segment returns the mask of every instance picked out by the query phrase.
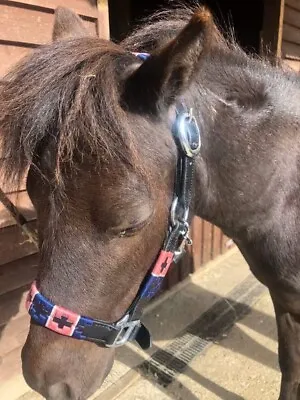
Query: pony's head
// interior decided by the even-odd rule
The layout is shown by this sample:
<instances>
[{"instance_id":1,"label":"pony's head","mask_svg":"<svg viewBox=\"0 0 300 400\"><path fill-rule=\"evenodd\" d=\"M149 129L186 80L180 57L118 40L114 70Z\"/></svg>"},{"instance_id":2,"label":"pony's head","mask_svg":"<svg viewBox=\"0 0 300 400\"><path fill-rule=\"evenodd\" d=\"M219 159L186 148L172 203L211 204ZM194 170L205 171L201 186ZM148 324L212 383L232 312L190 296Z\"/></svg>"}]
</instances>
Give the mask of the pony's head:
<instances>
[{"instance_id":1,"label":"pony's head","mask_svg":"<svg viewBox=\"0 0 300 400\"><path fill-rule=\"evenodd\" d=\"M177 19L154 22L151 28L147 27L143 34L137 33L130 42L131 49L88 35L79 17L67 10L57 9L52 44L40 48L24 60L7 76L0 95L1 121L1 145L5 154L4 167L6 179L19 179L29 166L27 184L28 192L37 212L40 249L40 260L37 284L40 292L51 301L79 314L111 322L117 321L131 304L145 275L156 258L164 240L173 193L177 151L169 129L176 101L191 85L200 67L203 55L212 35L218 43L219 37L213 26L210 14L202 9L192 13L187 10ZM22 355L24 376L29 385L49 399L84 399L103 381L113 364L114 350L59 335L32 322ZM146 50L149 42L156 43L149 59L143 62L129 51Z\"/></svg>"}]
</instances>

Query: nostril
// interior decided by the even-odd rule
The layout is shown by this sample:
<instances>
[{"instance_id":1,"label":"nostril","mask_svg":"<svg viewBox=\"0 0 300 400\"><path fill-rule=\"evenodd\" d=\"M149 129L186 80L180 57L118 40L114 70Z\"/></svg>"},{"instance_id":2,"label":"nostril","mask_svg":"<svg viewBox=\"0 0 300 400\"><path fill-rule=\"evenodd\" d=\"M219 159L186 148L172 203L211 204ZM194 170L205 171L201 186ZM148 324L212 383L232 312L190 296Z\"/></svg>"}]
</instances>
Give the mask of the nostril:
<instances>
[{"instance_id":1,"label":"nostril","mask_svg":"<svg viewBox=\"0 0 300 400\"><path fill-rule=\"evenodd\" d=\"M63 382L59 382L52 385L48 388L48 391L47 400L75 400L75 396L71 388L68 384Z\"/></svg>"}]
</instances>

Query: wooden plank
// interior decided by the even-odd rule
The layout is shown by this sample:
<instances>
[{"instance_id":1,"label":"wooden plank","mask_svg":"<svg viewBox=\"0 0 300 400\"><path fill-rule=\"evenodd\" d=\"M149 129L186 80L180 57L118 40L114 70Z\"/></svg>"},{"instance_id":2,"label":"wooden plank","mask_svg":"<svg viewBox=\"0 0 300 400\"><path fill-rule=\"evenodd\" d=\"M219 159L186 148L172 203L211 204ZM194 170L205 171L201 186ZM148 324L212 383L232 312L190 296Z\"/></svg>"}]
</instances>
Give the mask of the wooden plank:
<instances>
[{"instance_id":1,"label":"wooden plank","mask_svg":"<svg viewBox=\"0 0 300 400\"><path fill-rule=\"evenodd\" d=\"M294 26L295 27L300 27L300 11L294 10L296 9L291 8L287 5L285 6L284 17L284 23L286 23Z\"/></svg>"},{"instance_id":2,"label":"wooden plank","mask_svg":"<svg viewBox=\"0 0 300 400\"><path fill-rule=\"evenodd\" d=\"M8 199L17 207L20 213L24 216L27 221L31 221L36 218L36 214L33 206L26 191L21 191L23 192L19 192L7 195ZM17 224L15 220L11 214L4 206L0 201L0 228L1 228Z\"/></svg>"},{"instance_id":3,"label":"wooden plank","mask_svg":"<svg viewBox=\"0 0 300 400\"><path fill-rule=\"evenodd\" d=\"M232 239L231 239L225 235L223 234L222 240L222 244L223 252L224 252L235 247L235 244Z\"/></svg>"},{"instance_id":4,"label":"wooden plank","mask_svg":"<svg viewBox=\"0 0 300 400\"><path fill-rule=\"evenodd\" d=\"M107 39L107 41L110 37L109 20L109 11L108 0L97 0L98 4L98 35L100 38Z\"/></svg>"},{"instance_id":5,"label":"wooden plank","mask_svg":"<svg viewBox=\"0 0 300 400\"><path fill-rule=\"evenodd\" d=\"M59 6L63 6L68 8L81 15L91 17L97 19L98 16L96 0L37 0L24 0L18 1L12 0L8 0L7 3L13 5L21 5L23 4L40 8L40 9L53 10Z\"/></svg>"},{"instance_id":6,"label":"wooden plank","mask_svg":"<svg viewBox=\"0 0 300 400\"><path fill-rule=\"evenodd\" d=\"M0 42L0 61L1 59L0 68L0 77L2 77L9 72L10 68L15 64L21 60L25 55L29 54L32 50L31 48L24 47L12 45L2 44ZM1 148L0 150L0 158L1 156ZM0 9L1 11L1 6Z\"/></svg>"},{"instance_id":7,"label":"wooden plank","mask_svg":"<svg viewBox=\"0 0 300 400\"><path fill-rule=\"evenodd\" d=\"M19 259L28 255L35 254L37 251L36 246L30 242L26 236L22 233L21 229L17 226L9 226L11 227L2 228L0 231L0 265L3 265L15 260ZM36 221L28 223L28 226L32 229L36 229Z\"/></svg>"},{"instance_id":8,"label":"wooden plank","mask_svg":"<svg viewBox=\"0 0 300 400\"><path fill-rule=\"evenodd\" d=\"M22 191L26 190L26 186L27 172L24 173L24 177L20 183L20 185L19 185L15 182L11 183L4 179L3 175L1 174L1 170L3 163L3 159L0 159L0 187L3 191L5 193L13 193L18 191Z\"/></svg>"},{"instance_id":9,"label":"wooden plank","mask_svg":"<svg viewBox=\"0 0 300 400\"><path fill-rule=\"evenodd\" d=\"M0 40L11 41L20 43L43 44L51 42L52 34L52 30L54 22L54 15L36 10L24 9L16 7L12 7L5 5L1 5L0 8L1 15L0 36ZM84 21L84 23L90 33L96 36L97 32L97 27L95 22L88 21Z\"/></svg>"},{"instance_id":10,"label":"wooden plank","mask_svg":"<svg viewBox=\"0 0 300 400\"><path fill-rule=\"evenodd\" d=\"M180 280L179 266L178 265L173 263L167 274L166 279L163 285L163 289L169 289L175 286Z\"/></svg>"},{"instance_id":11,"label":"wooden plank","mask_svg":"<svg viewBox=\"0 0 300 400\"><path fill-rule=\"evenodd\" d=\"M213 245L212 243L213 251L213 259L219 256L222 252L222 244L221 239L222 233L220 229L218 227L214 226L213 226L212 230L213 238Z\"/></svg>"},{"instance_id":12,"label":"wooden plank","mask_svg":"<svg viewBox=\"0 0 300 400\"><path fill-rule=\"evenodd\" d=\"M5 226L15 225L16 222L15 221L10 212L5 208L1 202L0 203L0 228L7 227Z\"/></svg>"},{"instance_id":13,"label":"wooden plank","mask_svg":"<svg viewBox=\"0 0 300 400\"><path fill-rule=\"evenodd\" d=\"M198 217L194 217L192 223L192 236L193 244L192 248L193 254L193 259L194 269L196 270L201 267L202 261L202 220Z\"/></svg>"},{"instance_id":14,"label":"wooden plank","mask_svg":"<svg viewBox=\"0 0 300 400\"><path fill-rule=\"evenodd\" d=\"M34 279L36 277L39 258L39 254L34 254L12 262L8 263L4 265L0 266L0 295L13 291L17 289L25 286L31 283Z\"/></svg>"},{"instance_id":15,"label":"wooden plank","mask_svg":"<svg viewBox=\"0 0 300 400\"><path fill-rule=\"evenodd\" d=\"M285 4L295 9L300 11L300 1L298 0L285 0Z\"/></svg>"},{"instance_id":16,"label":"wooden plank","mask_svg":"<svg viewBox=\"0 0 300 400\"><path fill-rule=\"evenodd\" d=\"M290 68L296 71L296 72L300 72L300 61L290 60L287 59L283 60L284 63L285 64Z\"/></svg>"},{"instance_id":17,"label":"wooden plank","mask_svg":"<svg viewBox=\"0 0 300 400\"><path fill-rule=\"evenodd\" d=\"M24 191L26 190L26 186L27 172L25 170L23 178L20 183L19 185L15 182L10 182L5 179L4 178L2 173L4 165L4 160L6 159L0 157L0 187L4 193L8 194L20 191ZM27 170L28 170L30 168L28 166Z\"/></svg>"},{"instance_id":18,"label":"wooden plank","mask_svg":"<svg viewBox=\"0 0 300 400\"><path fill-rule=\"evenodd\" d=\"M287 41L291 43L300 44L300 27L298 28L285 24L283 26L283 40Z\"/></svg>"},{"instance_id":19,"label":"wooden plank","mask_svg":"<svg viewBox=\"0 0 300 400\"><path fill-rule=\"evenodd\" d=\"M284 0L264 0L264 8L263 27L261 35L261 53L269 55L270 53L277 57L279 57L281 53L282 31L283 20L284 12Z\"/></svg>"},{"instance_id":20,"label":"wooden plank","mask_svg":"<svg viewBox=\"0 0 300 400\"><path fill-rule=\"evenodd\" d=\"M212 240L211 241L212 234L212 230L211 225L208 221L203 221L202 234L202 247L203 251L202 258L202 264L205 264L212 259L212 246L211 248Z\"/></svg>"},{"instance_id":21,"label":"wooden plank","mask_svg":"<svg viewBox=\"0 0 300 400\"><path fill-rule=\"evenodd\" d=\"M193 260L192 255L189 248L187 248L187 250L185 254L178 264L179 274L179 281L183 281L185 279L191 274L194 272L193 264Z\"/></svg>"},{"instance_id":22,"label":"wooden plank","mask_svg":"<svg viewBox=\"0 0 300 400\"><path fill-rule=\"evenodd\" d=\"M6 207L7 211L9 211L15 220L17 225L19 226L29 241L31 241L38 249L38 239L37 232L34 230L29 227L28 222L24 216L13 203L8 197L2 190L0 187L0 202Z\"/></svg>"},{"instance_id":23,"label":"wooden plank","mask_svg":"<svg viewBox=\"0 0 300 400\"><path fill-rule=\"evenodd\" d=\"M34 207L26 191L21 191L23 192L12 193L14 194L8 194L7 196L10 200L18 209L21 214L25 217L27 221L33 221L36 217L36 215Z\"/></svg>"},{"instance_id":24,"label":"wooden plank","mask_svg":"<svg viewBox=\"0 0 300 400\"><path fill-rule=\"evenodd\" d=\"M285 58L297 60L300 60L300 45L295 44L284 41L282 43L282 57Z\"/></svg>"}]
</instances>

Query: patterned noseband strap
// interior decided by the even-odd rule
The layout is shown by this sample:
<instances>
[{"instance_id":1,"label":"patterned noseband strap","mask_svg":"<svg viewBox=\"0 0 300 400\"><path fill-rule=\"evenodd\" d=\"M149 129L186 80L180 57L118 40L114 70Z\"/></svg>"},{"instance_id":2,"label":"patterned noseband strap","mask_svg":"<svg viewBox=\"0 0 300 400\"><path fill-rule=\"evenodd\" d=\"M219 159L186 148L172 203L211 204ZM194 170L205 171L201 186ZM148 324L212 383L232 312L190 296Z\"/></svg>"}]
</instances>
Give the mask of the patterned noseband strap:
<instances>
[{"instance_id":1,"label":"patterned noseband strap","mask_svg":"<svg viewBox=\"0 0 300 400\"><path fill-rule=\"evenodd\" d=\"M147 344L149 339L145 340L145 328L138 319L134 324L129 320L124 323L124 317L120 320L112 324L99 320L80 315L63 307L53 303L39 292L37 288L36 282L33 282L26 300L26 307L32 319L35 323L62 335L71 337L82 340L86 340L110 347L116 347L121 340L124 339L124 334L128 334L127 340L137 340L142 347ZM142 288L140 295L140 301L147 302L159 291L163 280L169 269L173 259L173 253L162 251L161 252L149 277ZM137 334L142 331L143 333L143 339Z\"/></svg>"}]
</instances>

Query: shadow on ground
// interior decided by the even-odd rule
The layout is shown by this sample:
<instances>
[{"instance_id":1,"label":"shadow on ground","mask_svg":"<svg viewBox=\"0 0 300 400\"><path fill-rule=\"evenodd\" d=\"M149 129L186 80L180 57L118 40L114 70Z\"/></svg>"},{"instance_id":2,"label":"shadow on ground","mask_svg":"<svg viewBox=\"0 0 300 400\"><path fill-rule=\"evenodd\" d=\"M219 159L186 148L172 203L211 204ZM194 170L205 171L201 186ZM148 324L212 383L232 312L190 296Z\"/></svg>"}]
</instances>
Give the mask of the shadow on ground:
<instances>
[{"instance_id":1,"label":"shadow on ground","mask_svg":"<svg viewBox=\"0 0 300 400\"><path fill-rule=\"evenodd\" d=\"M248 308L248 315L251 311L251 318L237 317L235 322L239 322L239 325L235 325L235 337L239 336L242 340L229 342L221 338L217 339L218 345L235 353L241 354L247 358L255 361L273 370L278 371L278 367L277 354L256 341L242 329L242 326L249 328L259 334L274 341L277 341L275 318L256 309L250 308L246 304L236 303L235 306ZM140 364L145 365L145 361L141 352L137 347L127 347L117 352L116 360L136 370L145 379L151 382L156 386L161 384L160 388L167 398L179 400L179 399L190 400L199 400L199 398L180 382L177 380L177 384L180 389L180 393L175 393L168 389L169 385L162 386L159 377L156 372L150 369L150 373L144 372L148 369L140 368ZM192 369L187 362L183 367L183 373L198 384L216 396L223 400L241 400L245 398L221 386L205 376L202 375ZM169 340L174 338L169 333L167 328L161 330L161 322L160 318L155 319L150 317L152 324L153 337L156 342ZM190 289L193 291L200 291L199 296L201 298L205 297L215 301L223 300L222 298L211 292L203 290L196 285ZM176 361L176 355L172 354L173 360L172 365L178 364L182 367L183 362L180 356ZM197 306L192 300L186 311L188 313ZM170 383L174 384L179 376L175 371L173 379ZM151 353L155 356L155 352L162 350L155 346ZM200 339L207 340L205 335L200 335ZM201 362L205 364L205 352ZM184 336L184 331L176 337ZM161 358L166 358L170 355L166 354ZM255 321L254 325L250 324Z\"/></svg>"}]
</instances>

